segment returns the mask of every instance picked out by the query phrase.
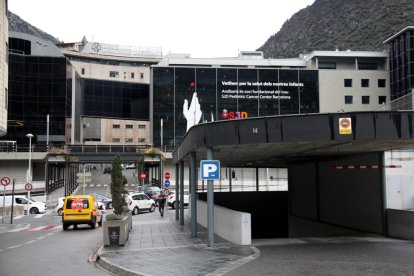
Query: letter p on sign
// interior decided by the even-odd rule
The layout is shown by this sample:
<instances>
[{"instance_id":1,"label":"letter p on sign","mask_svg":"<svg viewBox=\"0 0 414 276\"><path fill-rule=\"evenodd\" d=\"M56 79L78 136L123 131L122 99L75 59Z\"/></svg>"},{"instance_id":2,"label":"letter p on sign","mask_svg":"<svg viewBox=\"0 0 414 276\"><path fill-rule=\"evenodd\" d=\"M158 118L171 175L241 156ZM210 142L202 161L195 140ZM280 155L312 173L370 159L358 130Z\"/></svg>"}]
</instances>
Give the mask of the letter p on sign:
<instances>
[{"instance_id":1,"label":"letter p on sign","mask_svg":"<svg viewBox=\"0 0 414 276\"><path fill-rule=\"evenodd\" d=\"M203 160L200 162L201 178L203 180L219 180L220 178L220 162L217 160Z\"/></svg>"}]
</instances>

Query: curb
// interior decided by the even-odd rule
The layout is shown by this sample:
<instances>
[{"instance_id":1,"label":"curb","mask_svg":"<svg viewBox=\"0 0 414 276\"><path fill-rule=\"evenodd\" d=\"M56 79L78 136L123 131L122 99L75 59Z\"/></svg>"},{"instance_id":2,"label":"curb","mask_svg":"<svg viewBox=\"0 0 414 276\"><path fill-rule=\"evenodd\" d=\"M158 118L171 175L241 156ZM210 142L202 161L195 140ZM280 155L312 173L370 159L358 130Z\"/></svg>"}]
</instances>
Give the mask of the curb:
<instances>
[{"instance_id":1,"label":"curb","mask_svg":"<svg viewBox=\"0 0 414 276\"><path fill-rule=\"evenodd\" d=\"M97 249L91 254L89 259L91 262L91 256L93 261L93 262L103 270L110 273L114 275L127 276L150 276L147 274L141 273L130 270L123 267L112 262L108 259L102 256L103 255L102 251L104 246L103 246L102 242L101 242Z\"/></svg>"}]
</instances>

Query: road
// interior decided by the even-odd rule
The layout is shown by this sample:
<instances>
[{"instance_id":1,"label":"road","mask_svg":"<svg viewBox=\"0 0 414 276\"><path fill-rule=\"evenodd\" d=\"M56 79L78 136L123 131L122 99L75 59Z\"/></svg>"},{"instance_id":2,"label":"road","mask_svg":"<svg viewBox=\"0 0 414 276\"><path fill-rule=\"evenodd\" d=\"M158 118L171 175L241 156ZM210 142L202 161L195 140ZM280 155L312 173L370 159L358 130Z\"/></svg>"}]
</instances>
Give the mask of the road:
<instances>
[{"instance_id":1,"label":"road","mask_svg":"<svg viewBox=\"0 0 414 276\"><path fill-rule=\"evenodd\" d=\"M0 275L4 276L25 275L76 275L77 272L86 275L105 275L105 273L98 269L91 263L88 262L88 257L102 241L102 228L92 229L88 226L79 226L78 230L63 231L61 224L61 217L50 214L42 215L31 215L16 219L13 225L7 224L0 225Z\"/></svg>"},{"instance_id":2,"label":"road","mask_svg":"<svg viewBox=\"0 0 414 276\"><path fill-rule=\"evenodd\" d=\"M61 217L53 214L53 208L49 208L49 210L44 214L14 217L13 225L10 225L10 217L4 217L4 224L0 224L0 276L31 275L74 275L78 274L87 275L107 275L107 273L95 267L94 263L88 263L89 255L101 244L103 236L102 228L92 229L87 225L81 225L75 230L62 231ZM94 192L110 196L110 174L103 175L98 171L92 176L92 183L85 187L85 193L90 194ZM129 180L132 176L132 170L124 170L124 174L128 175ZM63 188L54 195L54 197L63 196ZM83 188L78 190L78 194L83 193ZM107 209L106 213L111 212Z\"/></svg>"}]
</instances>

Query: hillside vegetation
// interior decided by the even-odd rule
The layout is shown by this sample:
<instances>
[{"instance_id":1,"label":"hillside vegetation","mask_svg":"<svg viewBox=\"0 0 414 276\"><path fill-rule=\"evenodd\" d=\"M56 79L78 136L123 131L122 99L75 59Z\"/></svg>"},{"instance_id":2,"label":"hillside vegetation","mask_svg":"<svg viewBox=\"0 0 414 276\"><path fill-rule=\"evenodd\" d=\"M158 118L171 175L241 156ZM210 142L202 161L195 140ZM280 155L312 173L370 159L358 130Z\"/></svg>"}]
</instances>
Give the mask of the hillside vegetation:
<instances>
[{"instance_id":1,"label":"hillside vegetation","mask_svg":"<svg viewBox=\"0 0 414 276\"><path fill-rule=\"evenodd\" d=\"M284 58L297 57L299 54L306 53L316 50L359 50L380 51L387 48L382 42L403 28L414 25L414 0L316 0L313 4L299 11L283 24L282 28L268 39L263 46L258 49L264 51L265 57L278 58Z\"/></svg>"}]
</instances>

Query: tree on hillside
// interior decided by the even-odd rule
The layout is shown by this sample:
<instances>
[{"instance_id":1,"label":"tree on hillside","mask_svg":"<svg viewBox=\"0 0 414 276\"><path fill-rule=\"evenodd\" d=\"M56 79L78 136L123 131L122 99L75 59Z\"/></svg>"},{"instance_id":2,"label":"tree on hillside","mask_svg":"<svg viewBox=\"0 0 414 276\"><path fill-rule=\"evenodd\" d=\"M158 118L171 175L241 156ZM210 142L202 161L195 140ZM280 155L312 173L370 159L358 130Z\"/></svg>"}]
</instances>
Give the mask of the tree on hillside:
<instances>
[{"instance_id":1,"label":"tree on hillside","mask_svg":"<svg viewBox=\"0 0 414 276\"><path fill-rule=\"evenodd\" d=\"M115 215L122 215L123 211L123 206L126 206L126 203L124 199L125 190L124 187L124 177L122 173L121 160L119 155L115 155L112 165L111 182L111 189L112 201Z\"/></svg>"}]
</instances>

